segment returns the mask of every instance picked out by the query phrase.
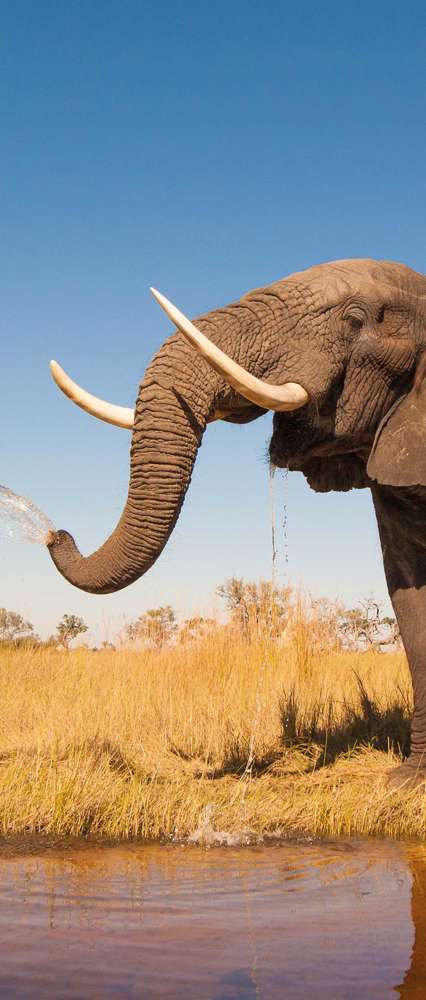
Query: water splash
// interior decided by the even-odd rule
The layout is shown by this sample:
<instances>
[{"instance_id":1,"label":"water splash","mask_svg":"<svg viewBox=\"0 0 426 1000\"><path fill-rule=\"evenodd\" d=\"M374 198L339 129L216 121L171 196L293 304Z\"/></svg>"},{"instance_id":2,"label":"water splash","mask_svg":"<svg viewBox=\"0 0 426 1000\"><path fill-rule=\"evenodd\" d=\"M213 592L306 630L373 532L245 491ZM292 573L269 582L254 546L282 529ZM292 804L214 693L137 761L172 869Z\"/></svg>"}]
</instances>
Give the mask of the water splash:
<instances>
[{"instance_id":1,"label":"water splash","mask_svg":"<svg viewBox=\"0 0 426 1000\"><path fill-rule=\"evenodd\" d=\"M249 830L242 830L238 832L223 831L215 829L212 822L215 809L214 804L210 802L204 807L199 820L199 825L196 830L187 837L188 843L197 844L208 847L217 846L234 847L246 845L247 846L262 839Z\"/></svg>"},{"instance_id":2,"label":"water splash","mask_svg":"<svg viewBox=\"0 0 426 1000\"><path fill-rule=\"evenodd\" d=\"M18 495L5 486L0 486L0 536L16 542L28 542L32 544L47 544L50 532L55 532L55 528L50 520L29 498Z\"/></svg>"}]
</instances>

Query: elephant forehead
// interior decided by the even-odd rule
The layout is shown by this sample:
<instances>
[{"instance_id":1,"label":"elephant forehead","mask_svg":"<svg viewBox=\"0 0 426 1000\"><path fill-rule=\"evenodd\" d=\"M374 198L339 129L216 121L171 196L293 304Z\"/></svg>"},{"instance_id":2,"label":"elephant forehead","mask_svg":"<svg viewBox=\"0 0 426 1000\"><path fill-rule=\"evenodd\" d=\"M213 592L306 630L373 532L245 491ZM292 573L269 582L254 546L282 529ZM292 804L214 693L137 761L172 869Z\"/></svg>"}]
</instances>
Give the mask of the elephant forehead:
<instances>
[{"instance_id":1,"label":"elephant forehead","mask_svg":"<svg viewBox=\"0 0 426 1000\"><path fill-rule=\"evenodd\" d=\"M396 290L414 292L418 292L419 286L424 288L424 278L403 264L364 258L360 259L354 258L317 265L304 271L296 272L276 283L273 287L283 297L297 291L305 298L313 300L316 308L327 310L351 298L364 298L368 299L393 298L393 294Z\"/></svg>"},{"instance_id":2,"label":"elephant forehead","mask_svg":"<svg viewBox=\"0 0 426 1000\"><path fill-rule=\"evenodd\" d=\"M358 273L356 277L354 271L345 273L343 269L335 268L328 264L293 274L272 286L281 298L296 298L300 300L304 307L308 307L311 302L315 310L325 311L346 301L355 295L361 295L362 289L372 288L371 282L367 281L366 277Z\"/></svg>"}]
</instances>

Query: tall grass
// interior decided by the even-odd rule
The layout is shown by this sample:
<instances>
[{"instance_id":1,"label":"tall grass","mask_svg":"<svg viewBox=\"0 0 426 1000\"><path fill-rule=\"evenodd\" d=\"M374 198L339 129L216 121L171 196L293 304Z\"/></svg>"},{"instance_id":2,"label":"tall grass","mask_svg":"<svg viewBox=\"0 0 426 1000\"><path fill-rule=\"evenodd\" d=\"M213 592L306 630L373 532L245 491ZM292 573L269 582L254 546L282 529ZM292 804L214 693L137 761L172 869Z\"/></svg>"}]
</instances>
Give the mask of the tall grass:
<instances>
[{"instance_id":1,"label":"tall grass","mask_svg":"<svg viewBox=\"0 0 426 1000\"><path fill-rule=\"evenodd\" d=\"M0 832L4 834L96 835L111 838L150 837L184 837L209 828L244 837L272 834L425 836L426 796L420 792L389 792L385 776L408 745L411 690L404 654L340 652L316 640L312 624L301 614L286 645L258 635L250 640L229 629L218 628L198 642L157 651L108 651L0 650Z\"/></svg>"}]
</instances>

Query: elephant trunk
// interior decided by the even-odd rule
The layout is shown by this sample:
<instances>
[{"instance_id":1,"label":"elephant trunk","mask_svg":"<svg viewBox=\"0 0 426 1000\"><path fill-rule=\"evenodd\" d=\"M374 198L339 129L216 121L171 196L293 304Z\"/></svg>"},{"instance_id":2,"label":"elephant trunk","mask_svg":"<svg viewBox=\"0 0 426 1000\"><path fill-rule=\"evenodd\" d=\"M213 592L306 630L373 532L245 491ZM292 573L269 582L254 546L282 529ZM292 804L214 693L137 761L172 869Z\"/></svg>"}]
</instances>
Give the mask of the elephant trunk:
<instances>
[{"instance_id":1,"label":"elephant trunk","mask_svg":"<svg viewBox=\"0 0 426 1000\"><path fill-rule=\"evenodd\" d=\"M122 514L114 531L100 548L86 558L80 553L71 535L61 530L53 534L48 541L49 552L60 573L73 585L90 593L103 594L115 592L134 582L152 566L162 551L176 523L192 474L192 470L208 417L211 412L218 379L216 375L205 370L202 378L194 379L194 368L198 366L193 354L175 335L162 348L148 369L140 388L135 410L135 420L131 446L129 493Z\"/></svg>"}]
</instances>

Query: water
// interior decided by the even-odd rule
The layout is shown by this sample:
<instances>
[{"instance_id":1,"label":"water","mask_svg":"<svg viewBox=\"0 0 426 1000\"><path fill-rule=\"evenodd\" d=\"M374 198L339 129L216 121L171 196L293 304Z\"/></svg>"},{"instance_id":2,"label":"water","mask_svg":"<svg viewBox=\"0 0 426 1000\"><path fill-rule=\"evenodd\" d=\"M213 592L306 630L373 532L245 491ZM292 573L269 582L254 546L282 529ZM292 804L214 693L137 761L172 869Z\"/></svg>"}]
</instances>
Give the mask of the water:
<instances>
[{"instance_id":1,"label":"water","mask_svg":"<svg viewBox=\"0 0 426 1000\"><path fill-rule=\"evenodd\" d=\"M277 577L282 574L284 585L289 586L288 571L289 558L288 547L288 469L282 470L281 480L283 488L283 493L281 502L282 508L280 512L282 519L280 526L281 530L282 550L282 557L283 565L279 572L278 562L279 552L277 536L276 517L276 508L274 486L276 479L276 467L269 463L269 505L271 532L271 578L273 585L277 585Z\"/></svg>"},{"instance_id":2,"label":"water","mask_svg":"<svg viewBox=\"0 0 426 1000\"><path fill-rule=\"evenodd\" d=\"M271 534L271 554L272 558L271 575L271 580L274 587L276 584L276 562L278 553L276 545L276 529L275 506L274 486L275 468L270 462L269 467L269 492L270 512Z\"/></svg>"},{"instance_id":3,"label":"water","mask_svg":"<svg viewBox=\"0 0 426 1000\"><path fill-rule=\"evenodd\" d=\"M44 849L4 845L0 853L0 997L9 998L173 998L189 1000L280 999L291 1000L364 1000L401 997L417 1000L426 996L426 847L380 843L337 843L333 844L290 844L265 847L203 849L197 846L146 846L94 847L71 844Z\"/></svg>"},{"instance_id":4,"label":"water","mask_svg":"<svg viewBox=\"0 0 426 1000\"><path fill-rule=\"evenodd\" d=\"M50 532L55 532L54 526L50 520L29 498L17 495L6 486L0 486L0 535L12 541L46 544Z\"/></svg>"},{"instance_id":5,"label":"water","mask_svg":"<svg viewBox=\"0 0 426 1000\"><path fill-rule=\"evenodd\" d=\"M289 470L287 469L282 470L283 495L282 508L282 523L283 537L284 559L287 575L288 573L289 556L288 537L288 502L289 480ZM288 579L285 580L288 584Z\"/></svg>"}]
</instances>

